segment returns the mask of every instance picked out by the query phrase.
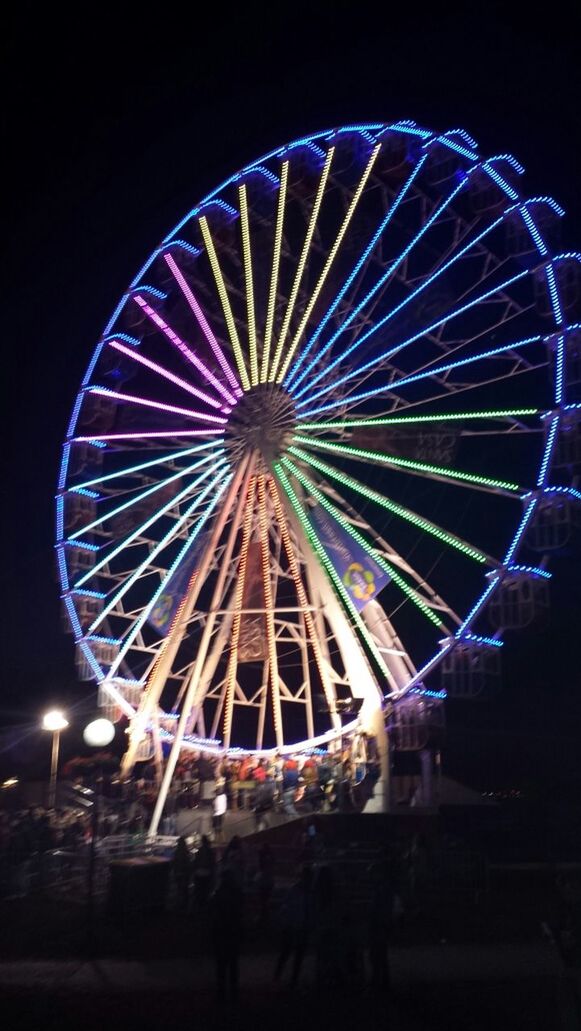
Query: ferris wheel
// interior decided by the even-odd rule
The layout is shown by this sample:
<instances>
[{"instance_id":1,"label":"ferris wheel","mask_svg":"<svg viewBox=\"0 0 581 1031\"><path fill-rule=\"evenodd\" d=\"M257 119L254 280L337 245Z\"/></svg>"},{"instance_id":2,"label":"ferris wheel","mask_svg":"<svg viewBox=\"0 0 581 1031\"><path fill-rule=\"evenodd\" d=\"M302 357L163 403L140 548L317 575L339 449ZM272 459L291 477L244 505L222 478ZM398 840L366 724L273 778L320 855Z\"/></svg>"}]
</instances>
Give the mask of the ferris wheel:
<instances>
[{"instance_id":1,"label":"ferris wheel","mask_svg":"<svg viewBox=\"0 0 581 1031\"><path fill-rule=\"evenodd\" d=\"M402 748L418 711L446 696L474 697L496 678L503 630L525 625L546 602L546 553L561 547L579 518L581 332L578 323L580 255L558 250L560 206L548 196L525 198L518 185L523 169L509 153L482 158L473 139L462 129L439 133L402 121L321 131L273 151L223 182L184 217L149 257L116 308L93 354L76 400L64 444L57 500L57 554L66 615L76 639L81 676L98 681L101 704L131 720L125 769L152 750L170 747L160 806L181 749L286 751L334 742L358 728L380 733L390 710Z\"/></svg>"}]
</instances>

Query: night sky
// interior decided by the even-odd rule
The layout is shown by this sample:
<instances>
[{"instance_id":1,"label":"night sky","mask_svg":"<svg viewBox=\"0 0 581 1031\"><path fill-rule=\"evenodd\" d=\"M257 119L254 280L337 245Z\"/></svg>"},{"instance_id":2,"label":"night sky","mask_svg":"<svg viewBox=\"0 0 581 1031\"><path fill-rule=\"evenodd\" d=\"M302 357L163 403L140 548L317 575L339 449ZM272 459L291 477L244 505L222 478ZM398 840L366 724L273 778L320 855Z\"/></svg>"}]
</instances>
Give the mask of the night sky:
<instances>
[{"instance_id":1,"label":"night sky","mask_svg":"<svg viewBox=\"0 0 581 1031\"><path fill-rule=\"evenodd\" d=\"M581 205L577 140L580 102L579 29L571 6L551 4L543 23L529 10L483 4L469 18L442 4L429 17L415 9L406 22L391 13L392 5L338 4L283 5L284 16L254 5L186 20L176 4L146 15L141 7L121 25L106 4L62 14L24 4L6 20L2 31L4 188L2 193L3 297L5 460L1 705L0 775L38 752L39 733L26 733L48 703L77 704L78 721L91 711L93 687L76 682L72 638L63 633L54 559L54 499L61 444L78 385L99 334L135 270L179 217L226 175L275 146L310 131L352 122L411 118L431 128L466 127L486 153L513 152L525 166L528 193L550 193L567 209L563 247L581 248ZM579 582L580 535L568 554L554 558L551 614L546 627L507 637L504 692L496 702L450 706L445 768L475 786L567 789L581 780L577 742L581 712L578 646L581 593ZM74 750L78 744L72 732L64 748Z\"/></svg>"}]
</instances>

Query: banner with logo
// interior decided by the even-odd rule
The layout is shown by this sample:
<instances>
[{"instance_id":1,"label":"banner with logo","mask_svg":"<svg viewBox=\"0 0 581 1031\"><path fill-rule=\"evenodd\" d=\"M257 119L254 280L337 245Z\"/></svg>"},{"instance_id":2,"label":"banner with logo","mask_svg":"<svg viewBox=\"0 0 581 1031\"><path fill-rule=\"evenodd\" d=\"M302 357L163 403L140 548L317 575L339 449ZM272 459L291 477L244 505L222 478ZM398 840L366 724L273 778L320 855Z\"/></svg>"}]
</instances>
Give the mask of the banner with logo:
<instances>
[{"instance_id":1,"label":"banner with logo","mask_svg":"<svg viewBox=\"0 0 581 1031\"><path fill-rule=\"evenodd\" d=\"M166 585L164 590L159 597L148 618L148 623L164 637L167 633L198 564L205 542L205 535L203 534L193 545L182 563L174 573Z\"/></svg>"},{"instance_id":2,"label":"banner with logo","mask_svg":"<svg viewBox=\"0 0 581 1031\"><path fill-rule=\"evenodd\" d=\"M330 516L322 506L318 505L309 511L310 520L327 554L354 604L359 611L386 586L391 578L378 564L338 522Z\"/></svg>"}]
</instances>

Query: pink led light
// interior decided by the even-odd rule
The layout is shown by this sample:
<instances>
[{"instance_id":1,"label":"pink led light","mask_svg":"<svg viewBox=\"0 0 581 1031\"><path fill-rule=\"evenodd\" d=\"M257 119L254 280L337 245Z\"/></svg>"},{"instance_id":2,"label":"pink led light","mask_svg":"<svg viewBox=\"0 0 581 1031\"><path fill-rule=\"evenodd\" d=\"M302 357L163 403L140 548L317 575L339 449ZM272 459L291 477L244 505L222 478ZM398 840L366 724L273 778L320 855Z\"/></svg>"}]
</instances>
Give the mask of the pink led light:
<instances>
[{"instance_id":1,"label":"pink led light","mask_svg":"<svg viewBox=\"0 0 581 1031\"><path fill-rule=\"evenodd\" d=\"M166 431L154 431L110 434L106 435L99 435L99 441L109 441L133 439L165 438L172 437L210 437L215 433L221 433L221 427L209 427L204 429L192 430ZM94 434L87 436L80 436L73 438L73 442L91 442L96 439Z\"/></svg>"},{"instance_id":2,"label":"pink led light","mask_svg":"<svg viewBox=\"0 0 581 1031\"><path fill-rule=\"evenodd\" d=\"M204 392L192 386L184 380L170 372L158 364L145 357L133 348L127 346L116 341L109 341L109 346L126 355L132 360L150 369L169 381L190 393L214 408L221 410L227 413L231 411L230 407L226 409L224 405Z\"/></svg>"},{"instance_id":3,"label":"pink led light","mask_svg":"<svg viewBox=\"0 0 581 1031\"><path fill-rule=\"evenodd\" d=\"M164 334L215 388L229 403L236 404L236 399L231 394L193 351L179 337L149 304L139 295L134 295L134 299L144 312Z\"/></svg>"},{"instance_id":4,"label":"pink led light","mask_svg":"<svg viewBox=\"0 0 581 1031\"><path fill-rule=\"evenodd\" d=\"M228 420L220 417L155 401L137 396L121 393L100 387L91 387L88 392L148 407L185 416L189 418L196 418L205 421L225 425Z\"/></svg>"},{"instance_id":5,"label":"pink led light","mask_svg":"<svg viewBox=\"0 0 581 1031\"><path fill-rule=\"evenodd\" d=\"M202 310L190 287L170 254L164 254L165 260L180 287L208 342L219 364L238 398L242 396L242 390L238 381L210 327Z\"/></svg>"}]
</instances>

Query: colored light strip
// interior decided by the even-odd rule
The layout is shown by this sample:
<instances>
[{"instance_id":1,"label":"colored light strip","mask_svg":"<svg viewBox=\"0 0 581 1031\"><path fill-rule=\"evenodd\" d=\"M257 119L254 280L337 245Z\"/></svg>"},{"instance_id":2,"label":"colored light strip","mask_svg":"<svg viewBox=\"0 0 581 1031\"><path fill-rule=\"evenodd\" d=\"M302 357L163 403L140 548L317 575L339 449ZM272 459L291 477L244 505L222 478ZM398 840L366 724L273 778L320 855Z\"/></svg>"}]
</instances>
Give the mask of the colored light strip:
<instances>
[{"instance_id":1,"label":"colored light strip","mask_svg":"<svg viewBox=\"0 0 581 1031\"><path fill-rule=\"evenodd\" d=\"M80 587L90 579L108 563L119 554L134 540L145 532L154 522L182 500L206 478L218 469L223 469L226 460L222 458L204 471L201 475L173 498L138 527L126 538L74 584L75 588Z\"/></svg>"},{"instance_id":2,"label":"colored light strip","mask_svg":"<svg viewBox=\"0 0 581 1031\"><path fill-rule=\"evenodd\" d=\"M433 610L423 600L420 596L400 575L397 571L367 540L362 534L357 531L341 512L291 460L285 457L282 462L307 490L372 558L389 576L400 589L420 610L427 619L440 629L445 628L443 623Z\"/></svg>"},{"instance_id":3,"label":"colored light strip","mask_svg":"<svg viewBox=\"0 0 581 1031\"><path fill-rule=\"evenodd\" d=\"M343 375L296 405L298 409L336 388L363 374L393 356L407 346L430 333L434 329L456 317L464 311L500 291L500 286L491 290L430 326L378 356L371 359L363 365ZM446 363L413 375L393 381L393 386L405 385L473 362L500 354L528 344L543 341L543 337L539 335L518 341L450 363ZM385 385L350 397L351 401L377 395L391 388L391 384ZM524 272L518 274L501 286L504 287L528 274ZM329 406L312 410L317 412L327 410ZM330 407L336 407L345 401L334 402Z\"/></svg>"},{"instance_id":4,"label":"colored light strip","mask_svg":"<svg viewBox=\"0 0 581 1031\"><path fill-rule=\"evenodd\" d=\"M183 408L128 394L122 393L98 386L87 387L88 393L104 396L129 403L184 416L188 418L193 418L221 425L225 425L227 421L225 418L211 415L193 410Z\"/></svg>"},{"instance_id":5,"label":"colored light strip","mask_svg":"<svg viewBox=\"0 0 581 1031\"><path fill-rule=\"evenodd\" d=\"M173 258L170 254L165 254L164 258L178 284L204 335L214 355L236 396L241 396L242 392L238 381L225 356L223 351L210 327L205 315L190 286ZM235 397L216 379L214 384L223 396L231 403L235 403Z\"/></svg>"},{"instance_id":6,"label":"colored light strip","mask_svg":"<svg viewBox=\"0 0 581 1031\"><path fill-rule=\"evenodd\" d=\"M508 572L514 572L541 578L548 579L552 578L552 574L548 571L538 567L527 566L523 565L510 565L506 567Z\"/></svg>"},{"instance_id":7,"label":"colored light strip","mask_svg":"<svg viewBox=\"0 0 581 1031\"><path fill-rule=\"evenodd\" d=\"M280 185L278 200L272 265L264 340L260 378L261 383L265 383L267 379L276 304L276 298L280 261L287 185L289 164L288 160L282 163Z\"/></svg>"},{"instance_id":8,"label":"colored light strip","mask_svg":"<svg viewBox=\"0 0 581 1031\"><path fill-rule=\"evenodd\" d=\"M95 484L100 484L122 476L126 476L138 472L156 465L187 457L192 454L201 452L209 447L213 449L219 443L223 443L223 438L220 438L216 441L206 442L185 450L181 449L172 453L132 466L121 469L115 472L86 481L77 487L71 489L78 491L82 488L86 488Z\"/></svg>"},{"instance_id":9,"label":"colored light strip","mask_svg":"<svg viewBox=\"0 0 581 1031\"><path fill-rule=\"evenodd\" d=\"M268 532L269 528L269 522L266 509L265 475L261 473L258 477L258 509L263 582L269 662L269 676L271 687L271 697L274 727L277 746L284 742L283 735L278 666L274 620L274 604L270 568L270 553Z\"/></svg>"},{"instance_id":10,"label":"colored light strip","mask_svg":"<svg viewBox=\"0 0 581 1031\"><path fill-rule=\"evenodd\" d=\"M157 327L163 332L166 337L180 352L220 394L232 403L232 397L207 366L197 355L188 344L183 341L147 302L139 295L134 295L134 300Z\"/></svg>"},{"instance_id":11,"label":"colored light strip","mask_svg":"<svg viewBox=\"0 0 581 1031\"><path fill-rule=\"evenodd\" d=\"M250 384L230 303L224 280L210 231L206 218L202 215L198 221L200 226L221 304L233 351L240 379L244 390L250 390Z\"/></svg>"},{"instance_id":12,"label":"colored light strip","mask_svg":"<svg viewBox=\"0 0 581 1031\"><path fill-rule=\"evenodd\" d=\"M114 340L110 340L108 346L125 355L135 362L140 364L216 409L228 411L231 409L224 409L223 404L169 371L157 363L150 360L140 353Z\"/></svg>"},{"instance_id":13,"label":"colored light strip","mask_svg":"<svg viewBox=\"0 0 581 1031\"><path fill-rule=\"evenodd\" d=\"M255 489L255 481L254 476L250 481L244 516L242 540L234 600L234 615L230 638L230 653L226 677L226 687L224 705L223 730L223 738L226 748L230 743L233 714L240 631L242 619L242 607L246 578L246 574L251 531L252 527Z\"/></svg>"},{"instance_id":14,"label":"colored light strip","mask_svg":"<svg viewBox=\"0 0 581 1031\"><path fill-rule=\"evenodd\" d=\"M365 642L369 651L382 675L389 681L389 672L379 651L360 615L353 603L325 549L314 530L281 464L277 463L275 467L275 471L284 489L312 547L320 563L328 576L350 617L353 625Z\"/></svg>"},{"instance_id":15,"label":"colored light strip","mask_svg":"<svg viewBox=\"0 0 581 1031\"><path fill-rule=\"evenodd\" d=\"M187 509L185 513L178 519L168 532L131 575L122 585L103 610L97 617L89 629L88 633L92 633L116 606L121 599L152 563L156 557L160 554L171 540L175 538L184 524L192 515L195 510L208 496L222 477L224 472L223 467L218 469L217 475L206 486Z\"/></svg>"},{"instance_id":16,"label":"colored light strip","mask_svg":"<svg viewBox=\"0 0 581 1031\"><path fill-rule=\"evenodd\" d=\"M239 188L239 195L241 227L244 272L249 345L250 371L250 378L251 386L258 385L258 365L254 300L253 277L248 208L246 185L242 184Z\"/></svg>"},{"instance_id":17,"label":"colored light strip","mask_svg":"<svg viewBox=\"0 0 581 1031\"><path fill-rule=\"evenodd\" d=\"M503 642L502 641L492 637L479 635L469 632L464 631L463 633L458 632L455 636L461 641L466 641L480 645L484 645L499 648L503 646Z\"/></svg>"},{"instance_id":18,"label":"colored light strip","mask_svg":"<svg viewBox=\"0 0 581 1031\"><path fill-rule=\"evenodd\" d=\"M559 415L555 415L552 420L550 429L548 435L542 462L537 481L537 487L545 486L549 470L549 465L553 452L556 440L556 436L560 421Z\"/></svg>"},{"instance_id":19,"label":"colored light strip","mask_svg":"<svg viewBox=\"0 0 581 1031\"><path fill-rule=\"evenodd\" d=\"M292 440L310 447L365 460L377 461L411 470L452 480L456 480L483 486L502 489L508 491L522 491L518 484L490 478L437 466L427 463L404 459L380 452L334 443L327 443L317 438L313 439L296 435Z\"/></svg>"},{"instance_id":20,"label":"colored light strip","mask_svg":"<svg viewBox=\"0 0 581 1031\"><path fill-rule=\"evenodd\" d=\"M207 508L197 523L174 562L170 567L157 589L139 617L125 641L110 671L111 676L122 663L127 652L146 621L162 593L166 590L167 585L175 572L181 564L187 553L194 543L200 532L218 503L222 495L232 478L233 473L228 473L220 485Z\"/></svg>"},{"instance_id":21,"label":"colored light strip","mask_svg":"<svg viewBox=\"0 0 581 1031\"><path fill-rule=\"evenodd\" d=\"M107 595L103 592L86 589L81 589L79 590L75 589L70 592L73 595L78 595L84 597L90 597L98 599L104 599Z\"/></svg>"},{"instance_id":22,"label":"colored light strip","mask_svg":"<svg viewBox=\"0 0 581 1031\"><path fill-rule=\"evenodd\" d=\"M374 250L379 240L413 183L427 159L425 154L416 165L399 192L369 243L311 337L307 345L298 356L285 385L295 393L297 387L332 346L333 341L325 345L305 369L297 376L299 369L337 308L341 301Z\"/></svg>"},{"instance_id":23,"label":"colored light strip","mask_svg":"<svg viewBox=\"0 0 581 1031\"><path fill-rule=\"evenodd\" d=\"M533 408L489 410L455 413L436 413L418 416L399 416L379 418L338 420L325 422L300 423L300 430L326 430L406 424L457 421L481 419L491 419L515 417L536 416L541 414L541 410Z\"/></svg>"},{"instance_id":24,"label":"colored light strip","mask_svg":"<svg viewBox=\"0 0 581 1031\"><path fill-rule=\"evenodd\" d=\"M88 532L122 512L138 504L143 500L185 476L193 472L199 467L215 458L219 454L224 454L224 448L219 448L212 454L204 456L193 464L185 468L181 469L138 494L123 503L70 535L69 540L73 541L79 536Z\"/></svg>"},{"instance_id":25,"label":"colored light strip","mask_svg":"<svg viewBox=\"0 0 581 1031\"><path fill-rule=\"evenodd\" d=\"M328 151L311 214L300 258L297 267L294 280L273 361L268 377L269 382L278 381L277 374L285 340L287 335L295 304L312 240L335 148L331 147Z\"/></svg>"},{"instance_id":26,"label":"colored light strip","mask_svg":"<svg viewBox=\"0 0 581 1031\"><path fill-rule=\"evenodd\" d=\"M69 487L67 491L71 494L76 494L91 498L92 499L98 499L100 496L98 492L91 490L85 488L81 486L76 486L74 487Z\"/></svg>"},{"instance_id":27,"label":"colored light strip","mask_svg":"<svg viewBox=\"0 0 581 1031\"><path fill-rule=\"evenodd\" d=\"M484 554L441 528L413 512L389 500L382 495L324 462L317 459L296 447L290 447L289 452L301 460L328 476L334 479L389 511L448 544L474 560L483 563L489 561Z\"/></svg>"},{"instance_id":28,"label":"colored light strip","mask_svg":"<svg viewBox=\"0 0 581 1031\"><path fill-rule=\"evenodd\" d=\"M360 303L351 309L350 313L317 356L318 362L334 344L341 334L345 332L369 302L395 272L422 237L440 216L469 179L465 174L464 177L442 204L438 206L420 230L406 246L369 291ZM345 354L349 353L373 331L374 327L358 339L347 350ZM336 358L326 369L332 368L336 363ZM300 391L301 396L306 388ZM317 382L317 376L313 380Z\"/></svg>"},{"instance_id":29,"label":"colored light strip","mask_svg":"<svg viewBox=\"0 0 581 1031\"><path fill-rule=\"evenodd\" d=\"M270 478L269 487L283 544L295 586L295 588L311 644L328 708L330 713L336 713L336 701L326 665L322 654L318 637L308 599L290 537L283 507L275 481Z\"/></svg>"},{"instance_id":30,"label":"colored light strip","mask_svg":"<svg viewBox=\"0 0 581 1031\"><path fill-rule=\"evenodd\" d=\"M202 437L207 438L223 432L222 427L208 427L203 429L189 430L172 430L133 432L108 434L102 435L100 440L96 441L93 436L80 436L73 438L73 443L86 443L105 448L105 441L142 440L164 438ZM216 437L211 443L219 443L223 437Z\"/></svg>"},{"instance_id":31,"label":"colored light strip","mask_svg":"<svg viewBox=\"0 0 581 1031\"><path fill-rule=\"evenodd\" d=\"M374 164L381 149L381 144L375 147L367 164L353 196L336 238L327 257L324 266L314 290L304 312L293 340L279 373L276 378L277 383L281 383L284 379L322 288L334 261L344 236L354 214Z\"/></svg>"}]
</instances>

